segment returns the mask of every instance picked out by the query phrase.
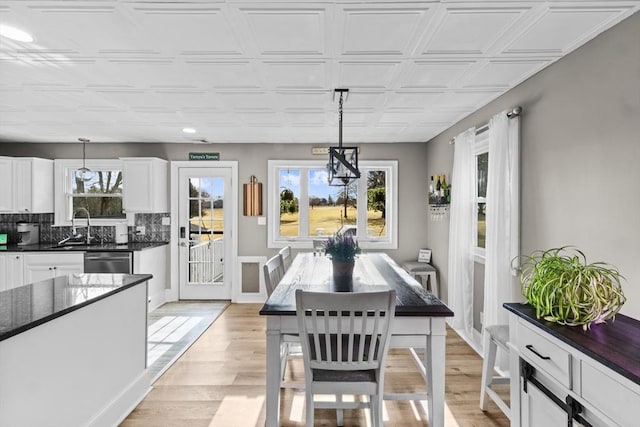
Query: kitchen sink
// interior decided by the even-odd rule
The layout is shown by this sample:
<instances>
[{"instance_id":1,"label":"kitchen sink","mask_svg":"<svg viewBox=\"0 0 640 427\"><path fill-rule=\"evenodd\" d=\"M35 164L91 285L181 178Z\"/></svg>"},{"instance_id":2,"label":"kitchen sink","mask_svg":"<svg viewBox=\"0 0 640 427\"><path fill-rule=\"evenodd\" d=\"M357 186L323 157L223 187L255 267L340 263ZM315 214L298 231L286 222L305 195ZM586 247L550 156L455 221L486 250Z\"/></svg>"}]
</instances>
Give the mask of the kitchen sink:
<instances>
[{"instance_id":1,"label":"kitchen sink","mask_svg":"<svg viewBox=\"0 0 640 427\"><path fill-rule=\"evenodd\" d=\"M51 249L56 249L73 250L71 249L80 250L85 250L89 248L92 248L101 246L101 244L100 243L96 243L88 244L85 242L74 242L72 243L57 244L49 247Z\"/></svg>"},{"instance_id":2,"label":"kitchen sink","mask_svg":"<svg viewBox=\"0 0 640 427\"><path fill-rule=\"evenodd\" d=\"M89 246L85 244L84 245L74 244L63 244L61 245L53 245L48 248L53 249L58 249L73 250L71 249L81 250Z\"/></svg>"}]
</instances>

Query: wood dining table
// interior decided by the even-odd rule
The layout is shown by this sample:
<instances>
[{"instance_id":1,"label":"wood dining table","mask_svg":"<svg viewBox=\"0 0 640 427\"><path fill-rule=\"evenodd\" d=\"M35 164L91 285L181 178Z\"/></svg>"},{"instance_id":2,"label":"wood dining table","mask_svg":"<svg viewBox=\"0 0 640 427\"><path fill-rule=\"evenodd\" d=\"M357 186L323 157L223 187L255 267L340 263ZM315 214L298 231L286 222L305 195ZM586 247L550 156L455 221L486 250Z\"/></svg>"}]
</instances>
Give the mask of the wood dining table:
<instances>
[{"instance_id":1,"label":"wood dining table","mask_svg":"<svg viewBox=\"0 0 640 427\"><path fill-rule=\"evenodd\" d=\"M392 325L390 347L395 348L408 348L425 381L425 393L384 393L384 400L426 400L430 427L444 427L445 385L445 319L454 315L451 310L413 278L386 254L377 252L358 255L355 264L352 283L348 286L333 281L331 258L313 253L299 253L286 273L259 312L267 318L266 343L266 427L275 427L279 425L280 392L281 378L280 364L281 346L285 336L298 334L295 300L295 290L300 289L319 292L371 292L395 288L397 301L394 321ZM425 350L421 358L415 349Z\"/></svg>"}]
</instances>

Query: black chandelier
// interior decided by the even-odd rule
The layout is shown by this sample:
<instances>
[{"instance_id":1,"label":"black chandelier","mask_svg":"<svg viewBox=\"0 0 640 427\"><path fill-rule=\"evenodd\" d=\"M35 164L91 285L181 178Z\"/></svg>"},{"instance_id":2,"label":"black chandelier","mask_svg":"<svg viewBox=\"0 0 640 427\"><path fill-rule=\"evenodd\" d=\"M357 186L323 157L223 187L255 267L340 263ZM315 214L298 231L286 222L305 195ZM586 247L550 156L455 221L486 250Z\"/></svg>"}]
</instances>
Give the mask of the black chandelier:
<instances>
[{"instance_id":1,"label":"black chandelier","mask_svg":"<svg viewBox=\"0 0 640 427\"><path fill-rule=\"evenodd\" d=\"M338 110L339 116L339 143L337 147L333 146L329 147L328 180L330 186L346 186L357 180L361 175L358 166L358 147L343 147L342 142L343 104L348 96L349 89L334 89L334 101L336 94L339 94L339 106Z\"/></svg>"}]
</instances>

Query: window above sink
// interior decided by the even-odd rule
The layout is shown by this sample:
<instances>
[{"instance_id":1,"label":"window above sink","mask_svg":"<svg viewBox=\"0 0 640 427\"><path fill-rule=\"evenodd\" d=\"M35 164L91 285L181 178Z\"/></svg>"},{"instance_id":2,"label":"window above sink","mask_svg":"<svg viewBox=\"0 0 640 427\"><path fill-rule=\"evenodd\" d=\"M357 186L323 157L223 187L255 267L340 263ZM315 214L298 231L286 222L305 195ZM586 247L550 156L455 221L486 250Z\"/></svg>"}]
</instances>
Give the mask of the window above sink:
<instances>
[{"instance_id":1,"label":"window above sink","mask_svg":"<svg viewBox=\"0 0 640 427\"><path fill-rule=\"evenodd\" d=\"M102 219L124 219L125 215L123 211L122 201L123 173L121 169L115 170L92 170L83 179L73 172L71 175L71 186L69 194L73 212L80 208L86 208L93 220Z\"/></svg>"},{"instance_id":2,"label":"window above sink","mask_svg":"<svg viewBox=\"0 0 640 427\"><path fill-rule=\"evenodd\" d=\"M90 214L92 226L116 225L127 218L123 210L122 199L124 181L122 160L116 159L86 159L86 165L91 171L85 180L77 176L76 170L83 165L82 159L56 159L54 171L55 191L56 196L54 226L71 226L73 213L80 208L86 208ZM85 217L80 217L78 221L83 221Z\"/></svg>"}]
</instances>

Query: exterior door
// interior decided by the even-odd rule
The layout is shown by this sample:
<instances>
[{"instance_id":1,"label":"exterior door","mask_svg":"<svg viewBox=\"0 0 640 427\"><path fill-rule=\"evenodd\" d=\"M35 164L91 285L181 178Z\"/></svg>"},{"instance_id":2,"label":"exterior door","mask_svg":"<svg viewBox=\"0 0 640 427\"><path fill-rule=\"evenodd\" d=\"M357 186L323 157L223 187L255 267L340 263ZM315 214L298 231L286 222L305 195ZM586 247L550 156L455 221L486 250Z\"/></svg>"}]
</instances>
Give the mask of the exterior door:
<instances>
[{"instance_id":1,"label":"exterior door","mask_svg":"<svg viewBox=\"0 0 640 427\"><path fill-rule=\"evenodd\" d=\"M231 299L231 224L235 209L231 202L231 168L180 167L179 172L179 204L178 208L179 234L179 299Z\"/></svg>"}]
</instances>

